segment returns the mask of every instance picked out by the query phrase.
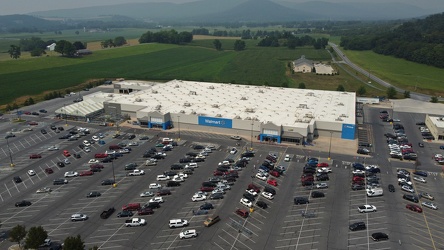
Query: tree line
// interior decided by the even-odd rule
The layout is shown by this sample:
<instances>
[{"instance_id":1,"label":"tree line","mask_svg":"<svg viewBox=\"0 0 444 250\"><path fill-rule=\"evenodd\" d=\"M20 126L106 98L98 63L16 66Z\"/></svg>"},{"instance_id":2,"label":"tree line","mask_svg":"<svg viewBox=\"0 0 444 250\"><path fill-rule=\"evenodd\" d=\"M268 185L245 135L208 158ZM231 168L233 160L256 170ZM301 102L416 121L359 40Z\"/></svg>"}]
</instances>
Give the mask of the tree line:
<instances>
[{"instance_id":1,"label":"tree line","mask_svg":"<svg viewBox=\"0 0 444 250\"><path fill-rule=\"evenodd\" d=\"M139 39L139 43L150 43L157 42L155 43L177 44L182 44L191 42L193 39L193 34L190 32L178 32L173 29L172 30L155 32L148 31L142 35Z\"/></svg>"},{"instance_id":2,"label":"tree line","mask_svg":"<svg viewBox=\"0 0 444 250\"><path fill-rule=\"evenodd\" d=\"M380 33L375 33L366 35L358 34L345 36L341 37L340 46L347 50L371 50L379 54L393 56L418 63L444 68L444 13L430 16L424 19L406 22L391 30Z\"/></svg>"}]
</instances>

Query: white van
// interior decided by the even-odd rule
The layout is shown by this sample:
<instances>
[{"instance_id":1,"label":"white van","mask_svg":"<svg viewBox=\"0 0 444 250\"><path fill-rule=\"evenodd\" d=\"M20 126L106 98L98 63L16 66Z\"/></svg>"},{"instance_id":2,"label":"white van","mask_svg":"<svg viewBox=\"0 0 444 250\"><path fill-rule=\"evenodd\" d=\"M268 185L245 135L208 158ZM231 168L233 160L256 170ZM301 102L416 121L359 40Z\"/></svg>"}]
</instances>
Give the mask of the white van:
<instances>
[{"instance_id":1,"label":"white van","mask_svg":"<svg viewBox=\"0 0 444 250\"><path fill-rule=\"evenodd\" d=\"M173 219L169 221L169 227L171 228L184 227L189 225L187 224L189 224L187 220L179 219Z\"/></svg>"},{"instance_id":2,"label":"white van","mask_svg":"<svg viewBox=\"0 0 444 250\"><path fill-rule=\"evenodd\" d=\"M372 188L374 189L367 190L367 195L368 197L381 196L383 195L383 189L381 188Z\"/></svg>"}]
</instances>

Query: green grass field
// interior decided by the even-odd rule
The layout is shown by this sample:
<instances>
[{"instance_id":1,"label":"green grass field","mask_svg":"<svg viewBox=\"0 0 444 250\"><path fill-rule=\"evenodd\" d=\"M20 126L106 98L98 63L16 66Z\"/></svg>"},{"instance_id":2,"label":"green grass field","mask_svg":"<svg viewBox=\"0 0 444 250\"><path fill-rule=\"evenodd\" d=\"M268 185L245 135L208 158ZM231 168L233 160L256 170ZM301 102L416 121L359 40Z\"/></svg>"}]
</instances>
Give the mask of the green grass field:
<instances>
[{"instance_id":1,"label":"green grass field","mask_svg":"<svg viewBox=\"0 0 444 250\"><path fill-rule=\"evenodd\" d=\"M99 49L92 55L81 58L64 58L53 52L39 58L30 58L24 54L19 60L10 59L5 53L0 61L0 86L3 90L0 94L0 105L16 101L19 97L32 95L37 97L46 91L73 88L92 79L119 78L161 81L176 79L215 82L232 82L244 84L297 87L302 82L308 88L330 90L335 90L340 83L349 91L356 91L367 80L365 76L351 75L333 64L340 74L335 76L318 76L311 74L290 74L287 64L303 55L314 61L331 61L330 54L325 50L315 50L309 47L290 50L284 47L272 48L256 47L258 40L246 40L246 50L239 52L233 50L234 40L221 39L222 51L214 51L213 38L205 40L195 40L186 46L159 44L146 44L109 49ZM414 91L416 89L426 93L442 95L443 70L369 52L346 51L347 56L355 63L398 86ZM74 31L62 31L62 39L77 38L81 40L98 41L122 35L128 39L138 37L147 30L135 29L124 29L124 33L99 33L75 35ZM379 90L366 86L367 96L385 95L385 89ZM0 39L0 48L6 44L14 40ZM40 36L44 39L54 39L54 33Z\"/></svg>"}]
</instances>

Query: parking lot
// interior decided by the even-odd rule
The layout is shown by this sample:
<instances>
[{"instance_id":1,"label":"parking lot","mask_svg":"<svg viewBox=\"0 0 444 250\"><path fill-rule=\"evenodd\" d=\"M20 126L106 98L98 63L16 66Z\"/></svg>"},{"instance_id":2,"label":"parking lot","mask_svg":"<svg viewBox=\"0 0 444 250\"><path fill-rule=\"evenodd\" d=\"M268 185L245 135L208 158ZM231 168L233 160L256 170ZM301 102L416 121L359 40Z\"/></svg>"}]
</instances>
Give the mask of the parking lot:
<instances>
[{"instance_id":1,"label":"parking lot","mask_svg":"<svg viewBox=\"0 0 444 250\"><path fill-rule=\"evenodd\" d=\"M39 117L32 131L17 132L15 138L0 139L1 186L0 199L2 230L8 230L18 224L24 224L28 228L41 224L53 241L62 242L67 236L80 234L87 247L97 246L101 249L313 249L437 249L444 248L444 238L442 206L442 176L431 156L436 153L436 145L425 142L425 147L417 150L421 163L420 168L428 172L427 183L414 182L415 192L428 192L434 196L439 209L433 210L422 206L423 214L407 210L405 205L412 203L401 198L404 193L397 184L396 169L403 168L413 171L416 165L412 162L390 159L383 134L390 131L390 125L377 120L370 122L372 141L375 145L369 157L335 154L329 162L326 151L317 153L320 162L328 162L333 170L329 175L328 188L320 190L304 187L299 180L306 161L309 157L310 148L303 148L254 143L255 155L243 169L238 171L239 175L231 189L226 191L223 199L192 202L191 198L212 175L220 163L227 159L239 160L250 142L232 140L229 135L213 134L194 131L182 131L180 141L171 151L167 151L165 159L159 159L156 165L146 166L143 155L145 151L156 146L163 137L171 137L177 139L177 135L157 130L131 129L122 127L120 138L112 138L117 129L88 124L62 121ZM212 145L216 147L178 187L166 187L171 191L171 195L162 196L164 201L152 214L132 216L146 219L147 225L140 227L124 227L125 218L117 217L123 206L129 203L146 204L152 197L140 197L140 193L148 191L150 183L160 183L164 189L167 181L157 181L156 176L170 170L170 166L190 152L198 152L192 146L197 145ZM81 172L89 168L88 161L98 153L104 153L110 145L137 140L139 146L133 146L131 152L110 162L102 163L104 168L90 176L69 177L66 185L53 185L53 179L63 178L66 171ZM381 170L379 177L385 195L376 197L367 197L365 190L351 190L352 168L350 164L357 161L367 164L378 165ZM276 165L282 165L286 171L278 177L269 176L265 181L254 177L268 154L276 155ZM253 202L252 210L240 203L249 184L254 184L263 192L266 187L271 187L277 192L270 201L259 193ZM409 114L399 114L413 143L417 144L420 139L415 127L410 125L421 117ZM90 134L73 141L58 138L67 131L83 127L90 129ZM90 146L92 152L86 152L77 146L84 140L100 133L104 144L95 143ZM141 176L128 176L124 166L133 162L146 173ZM169 228L168 223L172 219L187 219L190 225L185 228ZM221 221L208 228L202 225L207 216L220 216ZM198 234L197 238L180 239L179 233L194 228ZM370 236L375 232L386 232L390 238L386 241L373 241ZM357 207L366 204L377 206L377 212L359 213ZM358 231L349 231L349 224L364 221L367 229ZM88 220L72 222L70 216L76 213L88 214ZM100 219L101 212L113 206L117 210L107 219ZM17 125L2 122L0 129L3 134ZM25 207L14 207L15 202L28 199L33 205ZM310 203L295 205L294 197L307 197ZM115 178L117 186L101 185L102 180ZM53 122L66 130L58 133L48 128ZM80 158L62 156L63 150L80 154ZM207 202L211 203L215 208L203 211L198 207ZM249 212L249 216L244 218L235 213L238 208ZM370 109L363 113L367 116L378 115L379 109ZM326 197L311 198L313 191L322 191ZM102 196L89 198L85 195L92 191L100 192ZM395 185L396 190L393 194L387 190L388 183ZM45 187L50 187L53 192L35 193ZM61 168L58 164L66 158L71 162ZM269 205L266 209L257 206L259 200ZM6 240L0 244L3 249L12 244ZM30 154L41 154L42 158L30 159ZM23 179L19 184L12 180L15 175ZM278 186L272 186L266 182L273 178ZM53 168L54 174L45 173L45 168ZM55 144L60 149L53 151L47 149ZM286 154L292 155L289 162L283 161ZM238 152L230 154L231 147L238 147ZM27 174L30 169L36 171L34 177ZM135 134L135 139L128 139L129 134ZM138 140L143 136L148 136L149 140ZM9 167L11 158L16 167ZM41 129L45 129L47 134L41 133ZM20 125L20 130L28 126Z\"/></svg>"}]
</instances>

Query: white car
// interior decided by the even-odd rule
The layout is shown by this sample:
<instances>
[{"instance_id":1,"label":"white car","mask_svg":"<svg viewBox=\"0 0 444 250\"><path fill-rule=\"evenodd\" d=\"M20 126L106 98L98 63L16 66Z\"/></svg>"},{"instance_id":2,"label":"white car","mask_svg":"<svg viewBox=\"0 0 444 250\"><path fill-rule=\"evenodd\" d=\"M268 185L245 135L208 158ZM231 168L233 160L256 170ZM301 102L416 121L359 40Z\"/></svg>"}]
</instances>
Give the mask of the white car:
<instances>
[{"instance_id":1,"label":"white car","mask_svg":"<svg viewBox=\"0 0 444 250\"><path fill-rule=\"evenodd\" d=\"M236 154L237 153L237 149L234 147L230 150L230 154Z\"/></svg>"},{"instance_id":2,"label":"white car","mask_svg":"<svg viewBox=\"0 0 444 250\"><path fill-rule=\"evenodd\" d=\"M290 155L286 154L288 155L285 155L284 161L287 162L289 162L291 159Z\"/></svg>"},{"instance_id":3,"label":"white car","mask_svg":"<svg viewBox=\"0 0 444 250\"><path fill-rule=\"evenodd\" d=\"M328 188L328 184L326 183L318 183L317 185L316 183L316 188L319 189L323 189Z\"/></svg>"},{"instance_id":4,"label":"white car","mask_svg":"<svg viewBox=\"0 0 444 250\"><path fill-rule=\"evenodd\" d=\"M95 141L99 141L100 140L99 136L95 135L91 137L93 138L92 139Z\"/></svg>"},{"instance_id":5,"label":"white car","mask_svg":"<svg viewBox=\"0 0 444 250\"><path fill-rule=\"evenodd\" d=\"M178 173L178 174L173 177L176 177L177 176L184 179L189 177L187 176L189 175L182 173Z\"/></svg>"},{"instance_id":6,"label":"white car","mask_svg":"<svg viewBox=\"0 0 444 250\"><path fill-rule=\"evenodd\" d=\"M154 195L154 193L150 191L147 191L142 193L141 192L140 197L153 197Z\"/></svg>"},{"instance_id":7,"label":"white car","mask_svg":"<svg viewBox=\"0 0 444 250\"><path fill-rule=\"evenodd\" d=\"M37 174L36 173L34 170L28 170L27 172L29 176L33 176Z\"/></svg>"},{"instance_id":8,"label":"white car","mask_svg":"<svg viewBox=\"0 0 444 250\"><path fill-rule=\"evenodd\" d=\"M90 146L91 144L88 140L84 140L83 143L84 146Z\"/></svg>"},{"instance_id":9,"label":"white car","mask_svg":"<svg viewBox=\"0 0 444 250\"><path fill-rule=\"evenodd\" d=\"M332 171L333 170L329 167L324 167L320 168L316 171L319 173L331 173Z\"/></svg>"},{"instance_id":10,"label":"white car","mask_svg":"<svg viewBox=\"0 0 444 250\"><path fill-rule=\"evenodd\" d=\"M241 204L250 208L253 206L252 202L245 198L241 198L240 202Z\"/></svg>"},{"instance_id":11,"label":"white car","mask_svg":"<svg viewBox=\"0 0 444 250\"><path fill-rule=\"evenodd\" d=\"M59 147L58 147L54 145L55 146L50 146L48 149L48 151L54 151L59 150Z\"/></svg>"},{"instance_id":12,"label":"white car","mask_svg":"<svg viewBox=\"0 0 444 250\"><path fill-rule=\"evenodd\" d=\"M369 165L365 167L366 170L375 169L379 168L379 166L375 165Z\"/></svg>"},{"instance_id":13,"label":"white car","mask_svg":"<svg viewBox=\"0 0 444 250\"><path fill-rule=\"evenodd\" d=\"M246 192L254 196L257 196L259 194L257 192L252 189L248 189L247 191L246 189Z\"/></svg>"},{"instance_id":14,"label":"white car","mask_svg":"<svg viewBox=\"0 0 444 250\"><path fill-rule=\"evenodd\" d=\"M418 176L415 175L413 178L415 180L420 182L425 183L427 182L425 178Z\"/></svg>"},{"instance_id":15,"label":"white car","mask_svg":"<svg viewBox=\"0 0 444 250\"><path fill-rule=\"evenodd\" d=\"M415 192L413 188L407 185L402 185L401 188L402 190L407 192L414 193Z\"/></svg>"},{"instance_id":16,"label":"white car","mask_svg":"<svg viewBox=\"0 0 444 250\"><path fill-rule=\"evenodd\" d=\"M238 136L232 135L234 136L230 136L231 139L237 140L241 140L243 139L239 136Z\"/></svg>"},{"instance_id":17,"label":"white car","mask_svg":"<svg viewBox=\"0 0 444 250\"><path fill-rule=\"evenodd\" d=\"M225 194L225 191L221 188L217 188L213 190L212 193L213 194L220 193L221 194Z\"/></svg>"},{"instance_id":18,"label":"white car","mask_svg":"<svg viewBox=\"0 0 444 250\"><path fill-rule=\"evenodd\" d=\"M63 161L63 163L67 165L71 163L69 160L70 159L65 158Z\"/></svg>"},{"instance_id":19,"label":"white car","mask_svg":"<svg viewBox=\"0 0 444 250\"><path fill-rule=\"evenodd\" d=\"M93 164L100 163L100 161L96 159L90 159L88 162L88 164Z\"/></svg>"},{"instance_id":20,"label":"white car","mask_svg":"<svg viewBox=\"0 0 444 250\"><path fill-rule=\"evenodd\" d=\"M223 189L225 192L225 190L229 190L232 188L230 186L226 184L218 183L216 187L217 188Z\"/></svg>"},{"instance_id":21,"label":"white car","mask_svg":"<svg viewBox=\"0 0 444 250\"><path fill-rule=\"evenodd\" d=\"M198 167L197 163L190 163L186 165L185 168L198 168Z\"/></svg>"},{"instance_id":22,"label":"white car","mask_svg":"<svg viewBox=\"0 0 444 250\"><path fill-rule=\"evenodd\" d=\"M180 233L179 235L180 239L184 239L197 237L198 234L197 234L196 230L192 229L191 230L187 230Z\"/></svg>"},{"instance_id":23,"label":"white car","mask_svg":"<svg viewBox=\"0 0 444 250\"><path fill-rule=\"evenodd\" d=\"M156 183L152 183L149 185L149 189L157 189L161 188L161 185Z\"/></svg>"},{"instance_id":24,"label":"white car","mask_svg":"<svg viewBox=\"0 0 444 250\"><path fill-rule=\"evenodd\" d=\"M431 209L436 210L438 209L438 206L434 203L427 201L425 201L421 203L422 205L426 207Z\"/></svg>"},{"instance_id":25,"label":"white car","mask_svg":"<svg viewBox=\"0 0 444 250\"><path fill-rule=\"evenodd\" d=\"M404 178L399 178L398 181L398 183L410 185L411 187L412 183L411 181L408 181Z\"/></svg>"},{"instance_id":26,"label":"white car","mask_svg":"<svg viewBox=\"0 0 444 250\"><path fill-rule=\"evenodd\" d=\"M85 146L83 149L85 152L89 152L92 150L90 148Z\"/></svg>"},{"instance_id":27,"label":"white car","mask_svg":"<svg viewBox=\"0 0 444 250\"><path fill-rule=\"evenodd\" d=\"M88 216L84 214L76 213L78 214L73 214L71 217L71 221L84 221L88 219Z\"/></svg>"},{"instance_id":28,"label":"white car","mask_svg":"<svg viewBox=\"0 0 444 250\"><path fill-rule=\"evenodd\" d=\"M131 142L127 145L132 146L138 146L139 145L138 142L134 141L135 142Z\"/></svg>"},{"instance_id":29,"label":"white car","mask_svg":"<svg viewBox=\"0 0 444 250\"><path fill-rule=\"evenodd\" d=\"M157 181L163 181L170 180L170 177L162 174L163 175L158 175L156 178Z\"/></svg>"},{"instance_id":30,"label":"white car","mask_svg":"<svg viewBox=\"0 0 444 250\"><path fill-rule=\"evenodd\" d=\"M148 201L151 202L149 203L154 202L163 203L164 201L162 197L154 197Z\"/></svg>"},{"instance_id":31,"label":"white car","mask_svg":"<svg viewBox=\"0 0 444 250\"><path fill-rule=\"evenodd\" d=\"M106 149L105 154L110 155L112 155L116 153L116 151L114 150L107 150Z\"/></svg>"},{"instance_id":32,"label":"white car","mask_svg":"<svg viewBox=\"0 0 444 250\"><path fill-rule=\"evenodd\" d=\"M78 172L72 171L67 171L69 172L65 172L64 177L77 177L78 176Z\"/></svg>"},{"instance_id":33,"label":"white car","mask_svg":"<svg viewBox=\"0 0 444 250\"><path fill-rule=\"evenodd\" d=\"M47 193L52 191L53 190L49 187L44 187L39 189L35 192L38 193Z\"/></svg>"},{"instance_id":34,"label":"white car","mask_svg":"<svg viewBox=\"0 0 444 250\"><path fill-rule=\"evenodd\" d=\"M273 194L272 194L268 192L262 192L261 195L266 198L270 200L274 199L274 198Z\"/></svg>"},{"instance_id":35,"label":"white car","mask_svg":"<svg viewBox=\"0 0 444 250\"><path fill-rule=\"evenodd\" d=\"M262 173L258 173L256 174L256 178L257 178L261 180L266 181L267 180L267 176Z\"/></svg>"},{"instance_id":36,"label":"white car","mask_svg":"<svg viewBox=\"0 0 444 250\"><path fill-rule=\"evenodd\" d=\"M172 181L179 182L184 182L184 179L183 178L178 176L179 175L175 175L174 177L173 175Z\"/></svg>"},{"instance_id":37,"label":"white car","mask_svg":"<svg viewBox=\"0 0 444 250\"><path fill-rule=\"evenodd\" d=\"M206 195L200 194L195 194L194 196L193 194L192 200L193 202L198 201L202 201L207 199Z\"/></svg>"},{"instance_id":38,"label":"white car","mask_svg":"<svg viewBox=\"0 0 444 250\"><path fill-rule=\"evenodd\" d=\"M352 173L355 174L365 174L365 171L357 169L358 170L353 170Z\"/></svg>"}]
</instances>

